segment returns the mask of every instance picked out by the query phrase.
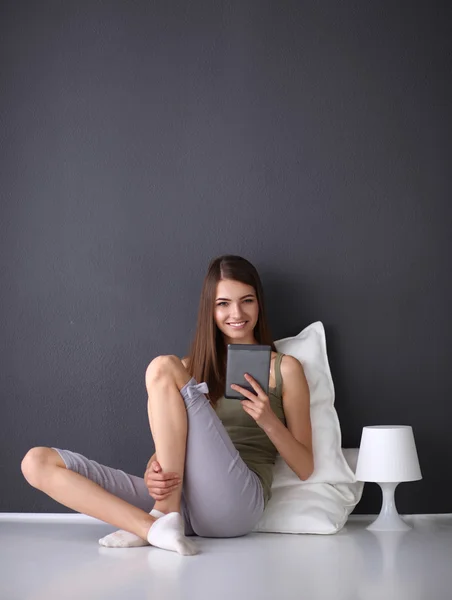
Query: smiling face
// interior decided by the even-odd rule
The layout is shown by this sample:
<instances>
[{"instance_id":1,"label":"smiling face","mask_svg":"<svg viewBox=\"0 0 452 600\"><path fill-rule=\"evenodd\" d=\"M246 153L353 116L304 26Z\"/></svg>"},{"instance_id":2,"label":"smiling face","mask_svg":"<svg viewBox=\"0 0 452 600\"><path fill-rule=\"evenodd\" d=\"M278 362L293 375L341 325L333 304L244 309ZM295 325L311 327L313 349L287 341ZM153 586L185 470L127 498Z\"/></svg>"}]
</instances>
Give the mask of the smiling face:
<instances>
[{"instance_id":1,"label":"smiling face","mask_svg":"<svg viewBox=\"0 0 452 600\"><path fill-rule=\"evenodd\" d=\"M224 336L225 344L254 344L258 343L254 337L254 329L258 320L259 308L255 290L253 286L242 283L238 281L225 279L218 282L215 296L214 315L216 324ZM230 323L240 323L246 321L244 325L235 327Z\"/></svg>"}]
</instances>

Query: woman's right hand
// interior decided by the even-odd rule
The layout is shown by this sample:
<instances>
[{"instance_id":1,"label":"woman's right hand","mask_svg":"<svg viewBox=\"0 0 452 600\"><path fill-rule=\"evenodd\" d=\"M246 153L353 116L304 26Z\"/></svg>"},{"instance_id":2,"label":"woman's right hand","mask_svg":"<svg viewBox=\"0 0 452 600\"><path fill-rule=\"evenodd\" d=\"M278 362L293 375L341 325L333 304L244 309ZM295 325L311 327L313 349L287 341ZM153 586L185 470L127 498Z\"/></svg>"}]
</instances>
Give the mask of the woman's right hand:
<instances>
[{"instance_id":1,"label":"woman's right hand","mask_svg":"<svg viewBox=\"0 0 452 600\"><path fill-rule=\"evenodd\" d=\"M176 473L163 473L160 465L156 459L150 460L148 464L144 477L145 482L151 496L156 500L164 500L180 485L181 481L179 475Z\"/></svg>"}]
</instances>

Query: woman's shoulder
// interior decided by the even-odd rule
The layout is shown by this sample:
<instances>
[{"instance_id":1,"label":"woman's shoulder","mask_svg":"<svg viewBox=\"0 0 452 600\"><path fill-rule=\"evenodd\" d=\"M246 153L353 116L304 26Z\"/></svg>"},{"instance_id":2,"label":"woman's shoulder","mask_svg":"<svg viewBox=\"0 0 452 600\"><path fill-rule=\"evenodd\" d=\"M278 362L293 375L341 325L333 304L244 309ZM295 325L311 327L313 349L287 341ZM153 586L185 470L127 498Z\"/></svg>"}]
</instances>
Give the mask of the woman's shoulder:
<instances>
[{"instance_id":1,"label":"woman's shoulder","mask_svg":"<svg viewBox=\"0 0 452 600\"><path fill-rule=\"evenodd\" d=\"M284 355L281 361L280 370L283 384L282 389L282 395L283 395L293 389L298 389L300 385L305 388L308 386L307 381L303 366L298 359L290 355L284 354Z\"/></svg>"},{"instance_id":2,"label":"woman's shoulder","mask_svg":"<svg viewBox=\"0 0 452 600\"><path fill-rule=\"evenodd\" d=\"M283 355L281 359L280 368L282 376L291 376L298 373L298 374L302 372L304 375L304 370L302 365L300 361L296 358L288 354L278 353Z\"/></svg>"}]
</instances>

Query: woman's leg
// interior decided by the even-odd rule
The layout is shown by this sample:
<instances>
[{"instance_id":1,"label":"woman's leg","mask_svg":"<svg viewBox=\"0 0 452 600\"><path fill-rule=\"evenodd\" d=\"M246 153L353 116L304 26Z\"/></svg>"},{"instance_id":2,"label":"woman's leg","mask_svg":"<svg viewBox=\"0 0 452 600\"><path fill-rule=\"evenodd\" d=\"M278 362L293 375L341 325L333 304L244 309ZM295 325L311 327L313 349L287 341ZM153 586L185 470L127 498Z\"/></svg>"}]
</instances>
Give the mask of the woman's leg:
<instances>
[{"instance_id":1,"label":"woman's leg","mask_svg":"<svg viewBox=\"0 0 452 600\"><path fill-rule=\"evenodd\" d=\"M197 534L206 537L235 537L250 532L259 520L264 509L263 489L258 476L250 470L239 455L221 421L203 392L208 392L207 383L198 384L189 374L177 356L160 356L152 361L146 373L146 384L148 392L148 414L156 449L157 458L164 472L176 472L184 482L182 487L177 488L166 500L156 503L154 508L163 512L181 512L181 494L183 490L183 515L187 526Z\"/></svg>"},{"instance_id":2,"label":"woman's leg","mask_svg":"<svg viewBox=\"0 0 452 600\"><path fill-rule=\"evenodd\" d=\"M30 485L44 492L58 502L76 511L96 518L132 533L146 541L148 531L156 519L143 510L108 491L98 483L74 471L67 469L63 460L55 449L43 447L36 447L28 451L21 463L22 473Z\"/></svg>"},{"instance_id":3,"label":"woman's leg","mask_svg":"<svg viewBox=\"0 0 452 600\"><path fill-rule=\"evenodd\" d=\"M148 392L148 411L149 421L154 440L157 457L163 472L175 472L183 480L187 435L187 419L185 406L179 390L190 380L190 376L178 357L170 355L160 356L153 360L146 371L146 385ZM194 532L181 513L182 484L180 485L164 500L156 502L151 514L155 516L155 511L160 511L161 518L149 531L147 538L151 544L183 554L197 554L197 547L183 536L188 528L189 534ZM136 540L125 531L119 530L100 540L101 545L128 547L135 545ZM184 514L186 509L184 502Z\"/></svg>"},{"instance_id":4,"label":"woman's leg","mask_svg":"<svg viewBox=\"0 0 452 600\"><path fill-rule=\"evenodd\" d=\"M177 473L183 482L187 437L187 412L180 391L191 378L179 358L175 356L169 355L156 357L150 364L146 372L146 384L148 395L148 417L156 451L157 459L162 468L163 472ZM154 508L164 513L175 512L181 512L181 503L182 485L179 485L166 499L156 502Z\"/></svg>"},{"instance_id":5,"label":"woman's leg","mask_svg":"<svg viewBox=\"0 0 452 600\"><path fill-rule=\"evenodd\" d=\"M156 519L141 509L112 494L95 482L67 468L55 449L37 447L30 450L22 461L22 472L29 483L62 504L74 510L104 521L147 540L149 529ZM152 431L154 436L158 459L164 471L177 471L182 479L184 466L187 429L185 409L177 386L182 387L190 378L179 359L172 356L162 356L153 360L146 371L146 384L149 392L148 409L149 418L153 420ZM180 512L181 487L167 499L155 504L154 508L163 512Z\"/></svg>"},{"instance_id":6,"label":"woman's leg","mask_svg":"<svg viewBox=\"0 0 452 600\"><path fill-rule=\"evenodd\" d=\"M193 377L180 391L186 407L188 427L183 495L183 512L187 527L200 537L237 537L251 532L261 517L264 510L264 499L262 485L258 476L244 462L221 421L205 394L209 390L205 382L198 384Z\"/></svg>"}]
</instances>

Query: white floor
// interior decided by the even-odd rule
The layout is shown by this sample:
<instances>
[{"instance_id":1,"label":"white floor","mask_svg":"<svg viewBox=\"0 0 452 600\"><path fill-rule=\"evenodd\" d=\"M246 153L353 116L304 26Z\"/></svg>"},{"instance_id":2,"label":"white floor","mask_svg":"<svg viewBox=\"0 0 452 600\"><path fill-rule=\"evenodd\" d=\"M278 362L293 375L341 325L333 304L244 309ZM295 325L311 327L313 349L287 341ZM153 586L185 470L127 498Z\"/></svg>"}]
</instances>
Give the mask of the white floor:
<instances>
[{"instance_id":1,"label":"white floor","mask_svg":"<svg viewBox=\"0 0 452 600\"><path fill-rule=\"evenodd\" d=\"M2 513L0 519L0 600L124 600L179 600L187 598L195 600L263 600L267 599L288 600L374 600L450 600L452 596L452 515L423 515L402 517L414 527L409 532L376 534L364 529L375 517L352 515L344 528L335 535L251 534L242 538L228 539L194 538L202 551L197 556L185 557L149 546L135 549L110 549L99 546L97 540L116 528L82 515L26 515Z\"/></svg>"}]
</instances>

